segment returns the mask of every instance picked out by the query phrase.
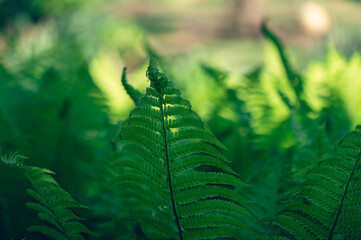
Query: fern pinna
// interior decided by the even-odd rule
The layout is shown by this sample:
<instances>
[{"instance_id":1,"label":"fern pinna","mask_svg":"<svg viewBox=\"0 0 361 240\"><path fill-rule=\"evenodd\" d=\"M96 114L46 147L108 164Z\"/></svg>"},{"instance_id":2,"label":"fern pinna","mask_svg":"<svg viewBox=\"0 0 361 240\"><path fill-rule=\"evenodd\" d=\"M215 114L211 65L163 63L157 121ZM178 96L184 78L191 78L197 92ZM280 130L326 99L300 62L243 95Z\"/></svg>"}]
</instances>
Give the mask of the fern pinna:
<instances>
[{"instance_id":1,"label":"fern pinna","mask_svg":"<svg viewBox=\"0 0 361 240\"><path fill-rule=\"evenodd\" d=\"M238 179L235 173L227 164L227 160L222 153L224 146L214 137L210 131L202 122L196 113L192 111L190 103L180 96L180 91L174 88L171 83L164 74L160 73L155 62L152 58L146 74L150 80L150 86L135 108L130 114L129 119L124 122L119 133L122 149L121 156L110 165L116 172L113 182L118 186L125 187L124 194L130 196L134 201L132 213L140 223L144 232L149 238L162 239L212 239L220 237L233 237L239 239L243 239L247 231L251 232L246 222L253 222L253 217L241 205L245 200L232 189L246 186L242 181Z\"/></svg>"},{"instance_id":2,"label":"fern pinna","mask_svg":"<svg viewBox=\"0 0 361 240\"><path fill-rule=\"evenodd\" d=\"M274 223L287 230L298 239L307 239L311 240L316 239L349 239L361 239L361 165L360 161L361 151L361 126L357 126L355 130L349 133L342 139L338 143L333 151L323 157L317 165L301 172L297 175L306 177L306 180L300 187L294 196L291 203L282 210L275 216Z\"/></svg>"},{"instance_id":3,"label":"fern pinna","mask_svg":"<svg viewBox=\"0 0 361 240\"><path fill-rule=\"evenodd\" d=\"M74 214L71 208L83 208L85 207L74 200L69 193L62 189L51 175L55 173L47 169L31 166L27 166L23 165L23 162L26 157L14 153L7 156L2 156L1 160L10 166L19 168L30 181L34 189L28 189L27 191L30 196L39 202L29 202L25 205L30 208L36 210L40 219L48 223L43 225L35 225L28 228L28 231L35 232L39 232L52 238L58 240L85 240L81 233L94 234L88 228L78 221L81 219Z\"/></svg>"}]
</instances>

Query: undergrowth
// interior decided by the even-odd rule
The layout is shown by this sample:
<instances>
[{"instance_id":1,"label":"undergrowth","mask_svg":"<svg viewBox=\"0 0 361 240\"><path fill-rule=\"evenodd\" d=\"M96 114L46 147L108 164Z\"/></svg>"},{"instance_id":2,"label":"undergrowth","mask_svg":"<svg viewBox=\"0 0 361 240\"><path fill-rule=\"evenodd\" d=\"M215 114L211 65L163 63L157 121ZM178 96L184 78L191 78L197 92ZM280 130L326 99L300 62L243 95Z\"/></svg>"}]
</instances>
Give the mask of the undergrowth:
<instances>
[{"instance_id":1,"label":"undergrowth","mask_svg":"<svg viewBox=\"0 0 361 240\"><path fill-rule=\"evenodd\" d=\"M12 238L18 229L28 228L30 239L283 239L360 239L361 233L361 126L345 134L357 121L356 103L359 96L355 94L347 95L346 90L353 85L351 81L342 88L335 81L323 86L323 95L312 95L315 90L310 88L311 75L298 73L292 65L279 38L264 24L261 29L280 57L281 76L271 74L265 65L236 78L240 85L229 85L230 73L206 64L200 64L199 70L217 86L218 98L207 121L202 121L189 102L159 68L155 57L151 57L146 74L150 82L144 94L129 84L125 67L120 81L135 105L128 118L115 125L110 124L101 92L92 81L86 62L68 68L58 65L44 69L39 82L30 77L19 84L15 79L30 72L31 66L24 65L17 76L0 67L1 83L7 87L0 90L0 110L1 134L0 141L2 153L0 201L0 239ZM336 71L331 63L327 63L326 72ZM308 72L319 71L320 66L314 65ZM341 69L336 69L338 79L344 75ZM166 66L166 60L157 55L158 60ZM17 149L28 157L16 154ZM23 181L22 174L31 182ZM79 60L80 56L76 54L72 57ZM38 218L32 218L36 211Z\"/></svg>"}]
</instances>

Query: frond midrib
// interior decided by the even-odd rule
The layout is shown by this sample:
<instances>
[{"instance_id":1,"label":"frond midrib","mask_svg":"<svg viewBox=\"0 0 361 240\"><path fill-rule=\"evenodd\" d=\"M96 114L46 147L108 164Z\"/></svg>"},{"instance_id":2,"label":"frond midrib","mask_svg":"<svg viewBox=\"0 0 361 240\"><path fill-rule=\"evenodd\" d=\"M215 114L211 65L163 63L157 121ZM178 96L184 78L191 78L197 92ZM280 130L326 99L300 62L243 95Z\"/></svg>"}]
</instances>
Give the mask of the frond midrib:
<instances>
[{"instance_id":1,"label":"frond midrib","mask_svg":"<svg viewBox=\"0 0 361 240\"><path fill-rule=\"evenodd\" d=\"M177 226L180 239L181 240L183 240L182 233L182 232L176 209L173 192L171 175L170 168L170 162L168 150L167 135L163 106L163 95L161 91L159 91L159 102L161 114L164 139L165 154L166 158L167 166L168 179L170 192L171 201L173 210L174 213Z\"/></svg>"}]
</instances>

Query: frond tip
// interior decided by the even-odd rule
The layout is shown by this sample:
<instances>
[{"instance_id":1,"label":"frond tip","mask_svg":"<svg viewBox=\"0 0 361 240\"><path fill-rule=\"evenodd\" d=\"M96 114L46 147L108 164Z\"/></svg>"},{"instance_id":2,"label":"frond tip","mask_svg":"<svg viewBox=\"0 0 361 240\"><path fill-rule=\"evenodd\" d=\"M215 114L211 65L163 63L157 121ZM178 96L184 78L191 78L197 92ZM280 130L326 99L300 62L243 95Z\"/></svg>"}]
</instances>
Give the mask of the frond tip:
<instances>
[{"instance_id":1,"label":"frond tip","mask_svg":"<svg viewBox=\"0 0 361 240\"><path fill-rule=\"evenodd\" d=\"M168 83L168 79L165 74L160 72L159 69L158 65L154 57L152 55L150 58L149 65L147 71L147 76L151 82L151 87L154 87L159 93Z\"/></svg>"},{"instance_id":2,"label":"frond tip","mask_svg":"<svg viewBox=\"0 0 361 240\"><path fill-rule=\"evenodd\" d=\"M128 94L131 98L135 104L136 105L138 104L139 100L139 99L142 95L139 91L135 89L129 84L128 85L126 74L126 67L124 67L121 79L122 84Z\"/></svg>"},{"instance_id":3,"label":"frond tip","mask_svg":"<svg viewBox=\"0 0 361 240\"><path fill-rule=\"evenodd\" d=\"M28 158L22 155L18 154L18 152L14 152L7 155L5 155L1 156L1 161L11 166L22 166L24 161Z\"/></svg>"}]
</instances>

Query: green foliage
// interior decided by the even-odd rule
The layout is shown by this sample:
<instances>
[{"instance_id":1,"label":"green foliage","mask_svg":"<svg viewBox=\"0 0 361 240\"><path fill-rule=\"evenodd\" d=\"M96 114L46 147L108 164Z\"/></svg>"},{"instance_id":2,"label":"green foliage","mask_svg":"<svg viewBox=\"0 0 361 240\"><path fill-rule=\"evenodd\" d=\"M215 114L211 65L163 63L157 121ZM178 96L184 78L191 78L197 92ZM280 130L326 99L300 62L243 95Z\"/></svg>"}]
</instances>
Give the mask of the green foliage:
<instances>
[{"instance_id":1,"label":"green foliage","mask_svg":"<svg viewBox=\"0 0 361 240\"><path fill-rule=\"evenodd\" d=\"M303 92L303 83L304 85L302 78L299 74L295 72L286 56L284 48L282 43L274 33L269 29L268 28L266 23L264 22L261 27L262 32L265 36L268 39L274 44L277 49L278 52L288 80L293 89L296 96L298 100L298 104L300 108L304 108L305 112L309 110L309 107L307 103L304 99ZM284 99L285 103L289 105L288 100ZM281 97L285 97L281 92Z\"/></svg>"},{"instance_id":2,"label":"green foliage","mask_svg":"<svg viewBox=\"0 0 361 240\"><path fill-rule=\"evenodd\" d=\"M159 69L152 57L147 72L150 84L143 97L139 97L140 93L127 83L123 72L122 83L136 104L135 108L121 125L118 136L120 141L116 143L116 157L109 165L113 174L111 182L115 187L105 188L97 200L105 202L96 205L99 209L95 217L104 214L111 216L110 228L101 230L102 236L123 238L126 234L148 239L218 239L222 238L241 239L335 239L342 237L351 239L359 234L359 221L357 213L359 208L358 177L361 132L359 127L340 141L334 151L324 157L318 163L318 159L328 146L324 125L316 124L304 114L311 109L290 107L291 114L268 138L275 143L266 152L256 140L259 136L253 131L250 123L252 117L240 108L235 110L242 120L232 126L242 126L247 133L242 139L249 139L249 155L253 154L253 162L261 164L261 168L253 167L254 171L247 176L246 180L254 186L249 187L239 179L239 174L228 166L229 162L223 153L226 147L213 135L208 127L191 108L190 104ZM25 158L15 153L1 159L8 165L20 169L31 182L34 189L27 192L40 203L29 202L27 206L38 211L38 217L49 224L30 226L29 231L37 231L57 239L83 239L82 233L92 233L82 224L71 209L84 207L75 201L68 193L63 190L51 176L53 172L47 169L22 165ZM224 101L235 102L237 107L243 106L244 102L235 92L223 84L228 75L205 65L204 70L214 78L227 94ZM63 102L58 115L62 120L68 104ZM282 210L276 211L283 205L281 199L288 196L295 192ZM282 140L291 133L292 137L288 145L282 146ZM120 234L114 230L119 226L127 230ZM289 177L297 171L295 179ZM115 200L115 195L120 195L121 199ZM259 75L249 74L250 79ZM262 158L269 158L266 162Z\"/></svg>"},{"instance_id":3,"label":"green foliage","mask_svg":"<svg viewBox=\"0 0 361 240\"><path fill-rule=\"evenodd\" d=\"M361 126L358 126L355 131L350 132L342 139L338 143L333 151L326 155L314 166L304 170L297 175L307 179L297 189L289 204L276 215L273 219L274 223L287 230L298 239L356 239L356 237L361 235L361 228L360 224L361 218L360 181L360 165L361 147L360 143L361 135Z\"/></svg>"},{"instance_id":4,"label":"green foliage","mask_svg":"<svg viewBox=\"0 0 361 240\"><path fill-rule=\"evenodd\" d=\"M74 214L71 208L83 208L85 207L74 200L69 193L68 193L61 188L51 175L55 173L47 169L23 165L23 162L26 157L13 153L8 156L2 156L1 159L4 163L14 167L19 168L30 181L34 189L28 189L28 194L39 202L30 202L26 203L26 206L38 212L38 217L42 220L48 223L48 225L34 225L28 228L28 231L33 232L41 232L41 233L59 240L69 239L70 240L80 240L85 238L80 233L85 233L92 234L92 232L81 223L78 221L81 219Z\"/></svg>"},{"instance_id":5,"label":"green foliage","mask_svg":"<svg viewBox=\"0 0 361 240\"><path fill-rule=\"evenodd\" d=\"M302 71L297 69L290 52L286 51L279 37L264 24L262 31L267 40L263 62L260 54L248 54L250 48L260 49L257 40L249 44L227 42L199 48L168 58L158 53L147 43L144 30L134 23L92 12L75 9L68 11L70 7L84 5L84 1L67 0L54 3L38 1L23 6L32 7L45 19L34 25L19 17L0 37L0 152L5 153L18 151L29 157L29 164L37 167L23 166L24 157L15 153L3 158L6 164L0 162L0 239L63 239L71 227L76 239L81 239L88 230L83 228L80 221L100 235L85 235L87 239L338 239L357 239L359 202L357 196L358 176L359 128L345 136L331 153L321 157L332 148L332 144L360 121L360 56L356 53L348 60L330 46L326 60L314 60ZM145 85L144 72L147 67L146 52L157 57L167 75L160 73L153 58L147 72L150 84L144 96L139 90ZM245 62L231 64L235 52L241 52ZM127 81L125 68L120 82L121 67L125 62L128 66L131 81ZM29 178L34 190L29 190L31 197L24 193L29 184L22 176L23 172ZM40 218L35 218L25 205L36 209ZM27 228L48 234L48 236L34 232L26 232ZM85 210L83 205L75 202L71 196L90 208ZM1 1L0 6L7 6L12 1ZM10 9L5 17L17 15ZM172 82L182 89L183 98ZM75 215L86 215L88 219L80 219ZM329 235L320 235L320 231L328 231ZM57 173L55 182L52 171ZM0 25L6 23L0 18Z\"/></svg>"},{"instance_id":6,"label":"green foliage","mask_svg":"<svg viewBox=\"0 0 361 240\"><path fill-rule=\"evenodd\" d=\"M226 81L229 76L228 74L214 67L203 65L202 67L205 72L214 80L223 96L215 107L211 117L208 121L208 124L212 130L212 131L217 137L222 139L222 143L227 147L226 155L228 159L234 159L232 163L230 163L232 167L238 174L243 175L247 168L255 159L256 151L253 144L253 140L254 133L251 127L251 118L250 113L244 110L245 102L242 98L239 97L236 90L231 88L226 85ZM222 116L223 111L227 111L232 113L232 120ZM237 158L242 155L242 160Z\"/></svg>"},{"instance_id":7,"label":"green foliage","mask_svg":"<svg viewBox=\"0 0 361 240\"><path fill-rule=\"evenodd\" d=\"M50 169L57 173L57 181L73 196L90 206L96 203L96 199L103 197L106 175L104 167L104 161L110 160L112 155L111 144L106 135L110 124L105 103L105 97L96 84L90 73L90 67L83 48L73 39L69 37L69 32L62 34L62 39L54 39L47 29L42 29L39 35L44 37L44 41L24 41L20 36L2 55L0 66L0 149L5 153L18 151L29 157L29 165L39 166ZM27 182L21 178L20 173L0 166L0 180L3 184L0 188L0 211L2 215L0 222L0 239L21 239L26 234L26 227L35 219L29 214L24 214L20 217L13 212L27 212L24 202L29 201L29 197L23 189L27 187ZM98 206L96 214L104 214L105 208ZM33 49L30 54L26 49ZM15 184L16 188L8 187ZM31 238L38 239L36 235Z\"/></svg>"},{"instance_id":8,"label":"green foliage","mask_svg":"<svg viewBox=\"0 0 361 240\"><path fill-rule=\"evenodd\" d=\"M257 188L254 187L244 193L251 199L257 203L246 206L255 216L260 219L273 215L281 205L281 200L286 196L285 193L297 188L300 176L293 180L288 178L294 173L306 167L306 171L310 171L309 166L315 164L322 153L326 151L329 147L324 130L324 126L319 126L313 123L311 119L304 117L306 111L310 111L310 108L302 108L296 109L291 108L293 114L281 124L287 127L291 123L292 128L276 129L278 137L283 137L283 135L288 133L284 131L291 131L294 135L294 141L293 146L283 153L269 153L272 158L268 161L260 171L253 174L248 181L256 184ZM142 122L147 122L149 129L153 124L158 126L158 133L161 132L161 124L149 119L142 121L138 120L133 123L131 121L133 114L140 118L139 114L145 115L149 118L157 117L157 113L154 109L158 102L154 99L160 96L151 93L149 88L145 97L149 94L152 96L150 100L141 100L141 105L143 110L134 110L130 116L130 119L125 122L126 129L124 133L126 141L131 141L132 146L136 140L148 145L149 146L142 149L143 153L136 153L141 149L139 146L134 149L128 146L124 152L130 150L133 154L122 156L116 165L118 169L123 162L125 168L133 168L133 170L142 172L141 176L146 172L153 172L147 177L135 178L136 174L132 174L125 178L123 174L130 171L122 169L122 181L126 181L130 179L134 180L138 183L141 181L152 182L151 177L154 173L151 167L138 165L140 160L135 161L131 164L128 163L135 152L139 159L145 159L145 155L141 155L147 153L151 155L155 153L150 149L161 149L159 135L154 132L150 132L148 136L153 135L154 138L151 144L139 137L135 137L130 133L135 133L133 126ZM161 209L158 196L154 196L154 192L151 187L137 186L137 190L131 194L137 201L135 204L136 208L145 209L152 212L155 207L157 212ZM141 225L151 233L152 225L157 234L147 233L154 237L161 233L160 226L167 226L160 221L150 220L144 216L144 209L138 217L138 220L142 219L149 224L144 223ZM161 82L151 82L152 89L161 89L168 85L168 80L164 76L158 73L156 68L149 67L148 76L151 72L156 79L161 79ZM267 235L281 234L282 231L276 229L273 224L260 225L265 222L261 220L256 228L261 232ZM205 71L213 77L222 87L222 83L227 76L222 72L204 65ZM152 197L145 198L153 198L151 206L144 203L144 198L145 192L143 192L146 187L147 195L151 194ZM313 177L311 182L307 187L314 186L318 189L324 190L325 187L334 188L330 183L325 186L317 187ZM278 214L275 218L275 223L288 230L286 223L293 222L299 223L298 221L288 220L283 221L284 225L278 224ZM309 235L300 236L294 231L290 231L294 237L301 239L308 239ZM264 237L258 239L288 239L285 237ZM305 204L309 205L310 200L304 197L299 197ZM294 200L293 196L291 207L298 204L299 200ZM312 216L311 219L321 219L324 215L320 215ZM310 219L304 219L305 225L309 226ZM153 108L143 106L154 103ZM290 225L297 229L301 228L296 224ZM142 129L139 133L144 132L144 126L137 126ZM356 142L360 136L356 135L353 141ZM335 169L332 176L335 177L336 173L339 169ZM324 226L317 226L313 229L324 228ZM172 232L167 232L163 237L168 236ZM299 121L298 126L291 122ZM153 185L153 189L160 183L158 182ZM358 232L347 237L357 236ZM327 239L319 236L314 239ZM162 158L152 156L154 160ZM308 207L301 207L303 212ZM320 184L326 184L325 180L320 182ZM154 155L162 154L162 150ZM160 165L153 169L161 169ZM122 139L122 130L120 134L120 139ZM348 169L350 174L353 169ZM275 146L275 150L281 147ZM309 141L300 140L305 138ZM150 114L145 112L151 110ZM244 201L243 206L248 203ZM281 218L283 211L287 210L281 210ZM290 208L296 212L300 211ZM135 183L125 183L129 185ZM171 209L169 205L166 209ZM177 229L174 225L172 229ZM123 143L125 147L128 144ZM310 212L314 211L313 207ZM292 236L285 234L289 237L293 237ZM231 101L235 101L234 97ZM317 170L317 174L321 173ZM165 185L162 189L166 189ZM332 189L327 190L332 192ZM358 224L353 229L357 228ZM325 205L327 203L321 202ZM182 112L178 110L178 113ZM324 198L327 202L327 198Z\"/></svg>"},{"instance_id":9,"label":"green foliage","mask_svg":"<svg viewBox=\"0 0 361 240\"><path fill-rule=\"evenodd\" d=\"M147 73L151 83L145 94L131 113L128 120L123 123L119 134L122 152L120 157L109 165L116 171L113 181L117 187L129 188L131 198L134 198L133 212L143 227L143 231L152 238L209 239L221 237L233 237L240 238L244 235L243 231L251 231L249 225L253 218L242 206L243 198L231 190L237 187L242 187L246 186L225 163L229 162L222 153L224 146L216 139L193 111L189 102L180 96L180 91L174 88L171 83L164 74L159 72L156 64L151 58Z\"/></svg>"}]
</instances>

